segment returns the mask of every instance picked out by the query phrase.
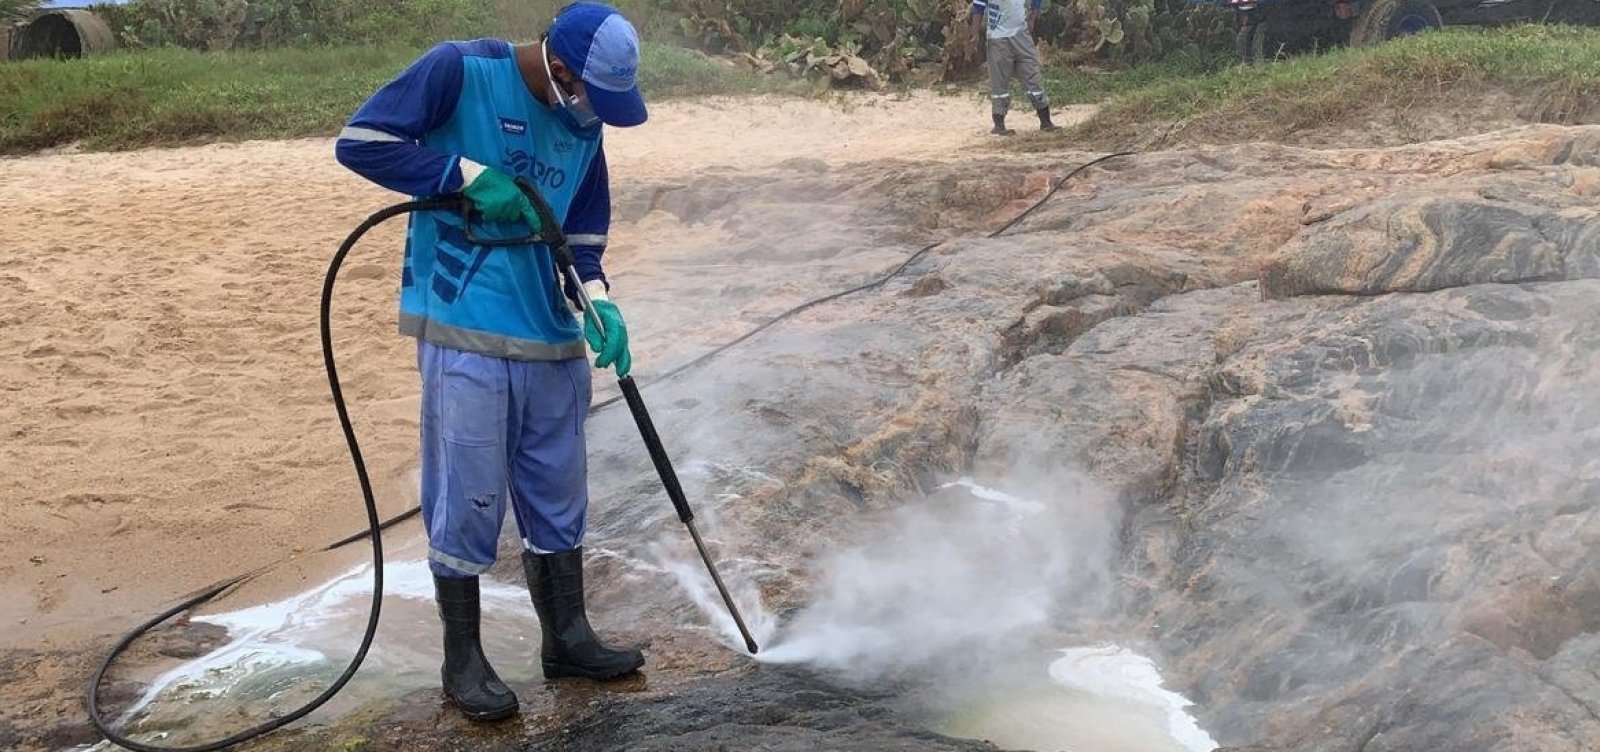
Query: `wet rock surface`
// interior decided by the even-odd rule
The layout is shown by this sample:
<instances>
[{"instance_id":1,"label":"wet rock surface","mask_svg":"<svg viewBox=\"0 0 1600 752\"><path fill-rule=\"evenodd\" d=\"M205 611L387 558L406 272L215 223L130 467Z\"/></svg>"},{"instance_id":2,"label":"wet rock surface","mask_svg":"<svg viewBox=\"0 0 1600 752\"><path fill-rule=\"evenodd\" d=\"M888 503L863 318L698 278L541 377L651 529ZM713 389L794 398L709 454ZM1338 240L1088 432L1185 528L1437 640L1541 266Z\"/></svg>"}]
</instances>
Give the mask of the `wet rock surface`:
<instances>
[{"instance_id":1,"label":"wet rock surface","mask_svg":"<svg viewBox=\"0 0 1600 752\"><path fill-rule=\"evenodd\" d=\"M0 689L5 705L0 708L0 749L66 749L101 741L101 736L89 720L85 711L84 688L104 655L76 650L41 650L11 649L0 651L0 676L9 680ZM146 640L133 644L125 659L127 663L146 666L171 666L181 660L194 658L227 642L227 630L214 625L181 621L153 631ZM98 698L104 708L122 707L138 698L148 687L139 681L123 679L113 672L102 688Z\"/></svg>"},{"instance_id":2,"label":"wet rock surface","mask_svg":"<svg viewBox=\"0 0 1600 752\"><path fill-rule=\"evenodd\" d=\"M1217 741L1231 748L1340 752L1594 749L1600 736L1600 410L1600 237L1592 216L1600 129L1541 128L1382 151L1319 151L1268 146L1156 153L1112 161L1078 176L1037 213L1001 237L980 236L1044 189L1037 166L1011 164L998 171L1014 192L974 210L958 164L816 170L800 164L753 181L718 175L632 197L631 218L717 232L717 240L628 258L646 280L626 295L640 321L638 378L726 576L758 587L772 611L789 616L819 596L815 564L828 551L894 536L881 522L961 474L1066 509L1059 538L1079 553L1070 598L1046 599L1048 614L1016 638L1046 645L1111 638L1150 652ZM926 712L898 689L918 672L906 666L870 689L847 688L829 671L751 665L726 646L665 565L693 556L624 410L607 409L591 419L591 602L598 622L650 643L649 680L625 691L523 687L522 722L492 731L465 728L430 694L310 737L361 740L371 749L866 749L988 749L923 731ZM945 240L881 286L810 309L681 376L654 379L805 298L873 280L931 241ZM905 229L958 204L968 213L941 233ZM516 581L515 556L505 556L493 576Z\"/></svg>"},{"instance_id":3,"label":"wet rock surface","mask_svg":"<svg viewBox=\"0 0 1600 752\"><path fill-rule=\"evenodd\" d=\"M985 743L949 739L925 730L907 717L903 700L897 697L891 685L873 692L841 689L804 672L766 669L700 682L648 701L600 703L586 719L564 725L560 739L541 739L521 749L555 752L586 749L646 750L711 749L742 749L781 752L822 749L927 750L958 752L979 752L995 748Z\"/></svg>"},{"instance_id":4,"label":"wet rock surface","mask_svg":"<svg viewBox=\"0 0 1600 752\"><path fill-rule=\"evenodd\" d=\"M367 750L470 750L534 752L572 752L580 750L700 750L733 749L778 752L825 749L955 752L980 752L997 749L986 742L952 739L928 731L919 724L919 711L891 684L872 689L840 687L809 672L781 668L744 666L697 678L654 682L642 678L601 685L580 681L561 681L517 688L523 707L519 720L481 726L464 721L432 691L415 693L398 710L377 708L345 719L339 725L283 735L257 745L262 749L342 748L353 745Z\"/></svg>"},{"instance_id":5,"label":"wet rock surface","mask_svg":"<svg viewBox=\"0 0 1600 752\"><path fill-rule=\"evenodd\" d=\"M1278 750L1587 749L1600 740L1592 699L1597 685L1591 635L1600 625L1592 550L1600 421L1592 395L1600 365L1591 344L1600 333L1599 283L1585 278L1597 244L1582 231L1593 211L1575 205L1563 178L1576 148L1592 161L1591 134L1548 133L1562 159L1518 163L1537 176L1475 171L1347 209L1297 234L1266 262L1265 289L1281 269L1270 303L1258 301L1254 283L1167 298L1138 316L1107 322L1080 337L1061 355L1027 361L990 390L1003 406L979 441L982 452L1006 459L1026 451L1078 461L1120 489L1130 505L1124 569L1136 576L1121 608L1182 674L1217 739ZM1478 199L1448 199L1464 183L1519 192L1518 203L1486 208ZM1370 297L1294 297L1332 291Z\"/></svg>"},{"instance_id":6,"label":"wet rock surface","mask_svg":"<svg viewBox=\"0 0 1600 752\"><path fill-rule=\"evenodd\" d=\"M804 602L805 551L853 540L849 520L894 506L958 471L1002 481L1020 466L1081 468L1110 488L1118 545L1111 608L1075 627L1094 633L1137 631L1222 744L1304 750L1585 749L1600 741L1593 636L1600 626L1591 536L1600 499L1600 415L1590 394L1600 379L1600 282L1592 281L1595 130L1540 128L1463 141L1364 153L1267 148L1155 154L1119 160L1084 176L1005 238L955 240L935 250L880 292L839 301L743 347L740 364L653 388L658 404L694 397L717 404L666 417L680 456L760 469L770 480L743 488L718 510L727 539L759 543L768 597L781 605ZM599 417L604 434L627 437L619 416ZM620 471L630 463L607 446L600 455Z\"/></svg>"}]
</instances>

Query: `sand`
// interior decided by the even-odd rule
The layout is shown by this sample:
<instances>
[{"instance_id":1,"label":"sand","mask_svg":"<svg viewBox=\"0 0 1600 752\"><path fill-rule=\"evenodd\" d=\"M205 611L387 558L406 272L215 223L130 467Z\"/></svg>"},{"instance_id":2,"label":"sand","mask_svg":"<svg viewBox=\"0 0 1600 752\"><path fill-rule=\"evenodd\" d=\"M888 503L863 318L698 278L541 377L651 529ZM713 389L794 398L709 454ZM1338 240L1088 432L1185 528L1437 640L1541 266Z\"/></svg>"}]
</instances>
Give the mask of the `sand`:
<instances>
[{"instance_id":1,"label":"sand","mask_svg":"<svg viewBox=\"0 0 1600 752\"><path fill-rule=\"evenodd\" d=\"M398 198L353 176L334 162L327 138L101 154L55 154L0 161L0 436L0 633L9 647L59 646L119 630L192 589L323 546L363 527L359 496L324 381L317 331L317 304L326 263L341 238L366 215ZM660 105L648 127L607 136L615 181L663 179L710 167L749 168L805 157L835 163L896 158L971 158L985 141L986 105L980 97L863 95L830 102L760 98ZM343 380L386 515L415 505L416 383L413 342L394 333L401 222L378 230L345 267L335 312ZM618 226L613 248L626 248L640 229Z\"/></svg>"}]
</instances>

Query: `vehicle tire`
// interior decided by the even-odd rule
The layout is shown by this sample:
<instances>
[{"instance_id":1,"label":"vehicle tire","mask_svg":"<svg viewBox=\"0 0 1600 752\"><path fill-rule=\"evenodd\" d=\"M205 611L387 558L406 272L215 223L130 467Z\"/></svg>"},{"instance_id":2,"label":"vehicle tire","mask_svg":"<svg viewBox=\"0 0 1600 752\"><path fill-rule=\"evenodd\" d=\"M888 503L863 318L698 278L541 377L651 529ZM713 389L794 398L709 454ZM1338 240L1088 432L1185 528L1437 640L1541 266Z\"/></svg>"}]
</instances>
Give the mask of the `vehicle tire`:
<instances>
[{"instance_id":1,"label":"vehicle tire","mask_svg":"<svg viewBox=\"0 0 1600 752\"><path fill-rule=\"evenodd\" d=\"M1235 39L1235 51L1237 60L1244 65L1250 65L1256 62L1254 51L1254 37L1259 23L1254 19L1249 19L1239 26Z\"/></svg>"},{"instance_id":2,"label":"vehicle tire","mask_svg":"<svg viewBox=\"0 0 1600 752\"><path fill-rule=\"evenodd\" d=\"M1235 50L1240 60L1246 64L1254 64L1273 61L1285 56L1295 48L1297 40L1286 35L1279 30L1283 23L1269 15L1253 18L1254 22L1241 27L1235 39Z\"/></svg>"},{"instance_id":3,"label":"vehicle tire","mask_svg":"<svg viewBox=\"0 0 1600 752\"><path fill-rule=\"evenodd\" d=\"M1350 41L1352 45L1360 46L1377 44L1388 40L1442 28L1443 22L1438 10L1429 0L1373 0L1364 10L1351 30Z\"/></svg>"}]
</instances>

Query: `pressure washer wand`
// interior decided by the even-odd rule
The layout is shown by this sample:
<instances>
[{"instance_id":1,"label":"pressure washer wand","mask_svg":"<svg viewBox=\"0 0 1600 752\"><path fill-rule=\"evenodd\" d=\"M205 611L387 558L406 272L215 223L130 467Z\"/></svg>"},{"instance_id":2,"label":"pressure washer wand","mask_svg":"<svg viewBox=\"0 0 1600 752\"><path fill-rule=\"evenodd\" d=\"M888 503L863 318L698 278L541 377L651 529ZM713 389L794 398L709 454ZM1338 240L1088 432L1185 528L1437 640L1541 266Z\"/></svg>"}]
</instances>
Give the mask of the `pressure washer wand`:
<instances>
[{"instance_id":1,"label":"pressure washer wand","mask_svg":"<svg viewBox=\"0 0 1600 752\"><path fill-rule=\"evenodd\" d=\"M694 515L667 453L644 403L636 383L630 375L619 377L618 382L647 450L681 522L685 525L707 570L738 629L749 652L754 656L759 649L722 579L694 522ZM518 179L518 185L529 198L544 225L541 231L542 241L550 247L560 269L575 289L586 319L604 339L605 327L594 311L592 300L582 285L575 266L575 259L564 233L550 208L538 191L524 180Z\"/></svg>"}]
</instances>

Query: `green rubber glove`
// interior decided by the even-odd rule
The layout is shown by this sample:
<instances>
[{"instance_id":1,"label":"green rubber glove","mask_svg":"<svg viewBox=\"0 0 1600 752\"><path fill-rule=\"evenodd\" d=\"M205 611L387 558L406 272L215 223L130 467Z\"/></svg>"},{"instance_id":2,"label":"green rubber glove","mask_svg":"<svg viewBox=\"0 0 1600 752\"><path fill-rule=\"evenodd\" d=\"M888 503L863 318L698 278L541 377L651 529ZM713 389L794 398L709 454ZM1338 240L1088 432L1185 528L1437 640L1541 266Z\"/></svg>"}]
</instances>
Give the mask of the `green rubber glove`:
<instances>
[{"instance_id":1,"label":"green rubber glove","mask_svg":"<svg viewBox=\"0 0 1600 752\"><path fill-rule=\"evenodd\" d=\"M605 335L603 339L592 323L590 316L584 315L584 335L590 348L597 354L595 365L599 368L605 368L615 364L615 371L619 379L628 375L631 368L631 355L628 348L627 330L622 316L617 306L604 298L591 300L594 316L599 318L605 330Z\"/></svg>"},{"instance_id":2,"label":"green rubber glove","mask_svg":"<svg viewBox=\"0 0 1600 752\"><path fill-rule=\"evenodd\" d=\"M536 233L542 232L543 226L529 199L517 185L514 178L506 173L462 158L460 164L465 184L462 193L488 222L509 222L521 219Z\"/></svg>"}]
</instances>

